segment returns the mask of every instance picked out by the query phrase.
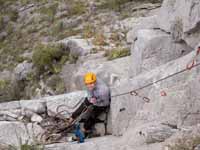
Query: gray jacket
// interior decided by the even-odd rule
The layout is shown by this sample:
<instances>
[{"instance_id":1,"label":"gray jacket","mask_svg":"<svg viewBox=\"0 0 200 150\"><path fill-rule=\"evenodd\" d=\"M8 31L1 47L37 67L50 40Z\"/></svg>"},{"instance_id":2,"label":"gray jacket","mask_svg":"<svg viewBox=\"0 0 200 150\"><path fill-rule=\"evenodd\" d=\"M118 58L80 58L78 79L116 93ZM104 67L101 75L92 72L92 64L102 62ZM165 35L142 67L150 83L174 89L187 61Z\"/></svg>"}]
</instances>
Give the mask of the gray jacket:
<instances>
[{"instance_id":1,"label":"gray jacket","mask_svg":"<svg viewBox=\"0 0 200 150\"><path fill-rule=\"evenodd\" d=\"M93 98L91 97L95 97L97 101L96 102L94 105L97 106L108 106L110 105L110 101L111 97L110 98L111 93L110 95L110 90L108 86L102 81L97 79L97 81L94 89L91 91L88 90L88 99Z\"/></svg>"}]
</instances>

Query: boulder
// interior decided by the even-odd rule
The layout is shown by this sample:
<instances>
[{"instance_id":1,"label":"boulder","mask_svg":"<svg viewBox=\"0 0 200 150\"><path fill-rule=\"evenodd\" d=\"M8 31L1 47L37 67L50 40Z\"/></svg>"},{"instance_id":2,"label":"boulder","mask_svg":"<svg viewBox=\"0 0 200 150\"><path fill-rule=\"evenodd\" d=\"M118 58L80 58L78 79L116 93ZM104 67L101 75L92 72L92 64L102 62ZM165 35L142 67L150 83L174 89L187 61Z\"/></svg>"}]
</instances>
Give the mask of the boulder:
<instances>
[{"instance_id":1,"label":"boulder","mask_svg":"<svg viewBox=\"0 0 200 150\"><path fill-rule=\"evenodd\" d=\"M87 94L86 91L76 91L78 92L74 92L66 94L55 96L47 97L43 98L46 100L47 106L48 115L51 116L55 116L53 115L57 114L57 110L58 108L58 112L64 111L63 113L59 113L62 115L66 117L70 117L71 114L83 101Z\"/></svg>"},{"instance_id":2,"label":"boulder","mask_svg":"<svg viewBox=\"0 0 200 150\"><path fill-rule=\"evenodd\" d=\"M14 70L15 75L17 80L22 80L27 78L27 75L31 73L33 64L31 63L26 62L28 61L24 61L24 62L17 65L17 66Z\"/></svg>"},{"instance_id":3,"label":"boulder","mask_svg":"<svg viewBox=\"0 0 200 150\"><path fill-rule=\"evenodd\" d=\"M40 113L45 113L46 111L46 101L41 99L42 100L20 100L20 105L22 109L27 109L34 112L35 113L42 114Z\"/></svg>"},{"instance_id":4,"label":"boulder","mask_svg":"<svg viewBox=\"0 0 200 150\"><path fill-rule=\"evenodd\" d=\"M20 109L21 108L20 103L19 101L11 101L13 102L1 103L0 104L0 110L7 110Z\"/></svg>"},{"instance_id":5,"label":"boulder","mask_svg":"<svg viewBox=\"0 0 200 150\"><path fill-rule=\"evenodd\" d=\"M174 33L179 32L180 36L179 38L182 39L186 40L186 41L190 46L194 48L198 43L200 39L200 34L196 34L200 32L199 24L200 22L200 10L199 12L200 6L200 2L196 0L192 0L188 1L186 0L182 1L176 0L164 0L164 1L160 10L159 16L157 17L157 21L159 25L159 27L167 32Z\"/></svg>"},{"instance_id":6,"label":"boulder","mask_svg":"<svg viewBox=\"0 0 200 150\"><path fill-rule=\"evenodd\" d=\"M118 86L120 85L120 83L128 78L129 74L128 75L129 70L130 58L129 56L127 57L116 59L112 61L106 61L106 59L101 56L98 56L101 54L94 54L90 56L88 56L80 57L78 62L76 63L78 64L66 64L63 68L61 73L66 85L67 85L67 92L70 92L76 90L83 90L85 86L83 82L83 78L84 74L91 71L97 74L98 77L111 87Z\"/></svg>"},{"instance_id":7,"label":"boulder","mask_svg":"<svg viewBox=\"0 0 200 150\"><path fill-rule=\"evenodd\" d=\"M34 114L33 116L32 114L31 121L32 122L36 122L38 123L42 122L43 118L39 115L38 114Z\"/></svg>"},{"instance_id":8,"label":"boulder","mask_svg":"<svg viewBox=\"0 0 200 150\"><path fill-rule=\"evenodd\" d=\"M0 121L15 121L19 119L22 115L21 109L18 109L14 110L1 110L0 113Z\"/></svg>"},{"instance_id":9,"label":"boulder","mask_svg":"<svg viewBox=\"0 0 200 150\"><path fill-rule=\"evenodd\" d=\"M18 146L21 144L19 143L25 144L26 142L29 138L29 136L27 132L26 127L23 123L17 122L13 122L1 121L0 124L0 139L1 143L8 144L6 145Z\"/></svg>"},{"instance_id":10,"label":"boulder","mask_svg":"<svg viewBox=\"0 0 200 150\"><path fill-rule=\"evenodd\" d=\"M196 146L194 150L200 150L200 144Z\"/></svg>"},{"instance_id":11,"label":"boulder","mask_svg":"<svg viewBox=\"0 0 200 150\"><path fill-rule=\"evenodd\" d=\"M44 130L39 126L37 122L35 123L28 123L26 126L27 131L29 136L29 143L32 144L30 143L37 144L38 141L41 142L40 140L41 140L42 133L44 133Z\"/></svg>"},{"instance_id":12,"label":"boulder","mask_svg":"<svg viewBox=\"0 0 200 150\"><path fill-rule=\"evenodd\" d=\"M2 41L7 37L8 33L4 31L5 32L1 32L0 35L0 40Z\"/></svg>"},{"instance_id":13,"label":"boulder","mask_svg":"<svg viewBox=\"0 0 200 150\"><path fill-rule=\"evenodd\" d=\"M169 126L164 125L160 124L149 124L151 125L146 125L141 128L139 132L139 134L145 138L145 142L148 144L153 143L163 142L171 136L176 132L177 132L177 129L174 129Z\"/></svg>"},{"instance_id":14,"label":"boulder","mask_svg":"<svg viewBox=\"0 0 200 150\"><path fill-rule=\"evenodd\" d=\"M71 38L68 38L64 39L60 41L57 42L60 43L64 44L65 47L69 49L71 54L77 56L83 56L89 54L93 47L93 46L90 40L84 39Z\"/></svg>"},{"instance_id":15,"label":"boulder","mask_svg":"<svg viewBox=\"0 0 200 150\"><path fill-rule=\"evenodd\" d=\"M191 70L186 70L182 73L167 79L161 82L150 84L151 83L166 77L182 70L186 68L187 64L191 62L196 54L194 51L181 58L171 61L154 69L150 71L137 76L127 82L121 84L121 87L113 88L112 93L111 109L112 115L112 130L113 134L118 135L122 135L126 131L129 126L136 127L149 122L157 121L170 124L179 128L183 126L190 125L194 125L199 123L198 113L200 103L199 102L199 92L200 88L198 75L200 71L199 67L194 68ZM148 84L152 85L138 91L137 96L133 96L128 93L124 95L116 97L116 94L125 93L144 86ZM144 97L150 98L150 102L148 103L144 101ZM165 95L161 94L164 90Z\"/></svg>"},{"instance_id":16,"label":"boulder","mask_svg":"<svg viewBox=\"0 0 200 150\"><path fill-rule=\"evenodd\" d=\"M84 74L91 71L97 74L97 76L105 82L111 87L120 85L120 82L128 78L129 65L130 57L126 57L118 59L111 61L107 61L103 58L97 59L82 59L85 60L79 67L77 71L74 75L74 80L76 84L80 88L84 87L83 80L83 78ZM120 68L122 69L119 69Z\"/></svg>"},{"instance_id":17,"label":"boulder","mask_svg":"<svg viewBox=\"0 0 200 150\"><path fill-rule=\"evenodd\" d=\"M129 127L122 137L120 139L119 144L122 145L126 145L129 147L130 147L135 150L135 149L139 149L144 150L141 148L147 149L156 145L157 145L156 149L161 150L162 146L162 144L165 140L170 138L172 136L178 131L166 125L162 125L161 123L157 122L150 122L136 127L129 126Z\"/></svg>"},{"instance_id":18,"label":"boulder","mask_svg":"<svg viewBox=\"0 0 200 150\"><path fill-rule=\"evenodd\" d=\"M4 71L0 72L0 80L10 80L12 76L12 72L7 70L2 70Z\"/></svg>"},{"instance_id":19,"label":"boulder","mask_svg":"<svg viewBox=\"0 0 200 150\"><path fill-rule=\"evenodd\" d=\"M170 35L166 33L159 30L143 29L145 30L139 30L137 33L137 39L133 45L132 44L131 53L131 70L130 74L132 78L133 77L141 73L148 71L168 62L172 60L176 59L189 53L189 52L193 50L189 47L188 47L186 43L182 42L178 43L172 41Z\"/></svg>"},{"instance_id":20,"label":"boulder","mask_svg":"<svg viewBox=\"0 0 200 150\"><path fill-rule=\"evenodd\" d=\"M134 43L135 39L136 41L137 36L136 36L138 31L142 29L154 29L158 28L158 25L156 21L157 21L156 18L157 20L157 15L153 15L155 16L143 17L142 17L135 19L135 21L133 25L132 23L131 29L127 34L127 35L126 39L128 43Z\"/></svg>"},{"instance_id":21,"label":"boulder","mask_svg":"<svg viewBox=\"0 0 200 150\"><path fill-rule=\"evenodd\" d=\"M163 143L163 145L165 148L166 149L172 148L181 149L179 148L184 149L191 149L198 150L199 148L200 131L200 126L198 123L197 125L191 126L189 126L185 128L181 128L177 133L173 135Z\"/></svg>"}]
</instances>

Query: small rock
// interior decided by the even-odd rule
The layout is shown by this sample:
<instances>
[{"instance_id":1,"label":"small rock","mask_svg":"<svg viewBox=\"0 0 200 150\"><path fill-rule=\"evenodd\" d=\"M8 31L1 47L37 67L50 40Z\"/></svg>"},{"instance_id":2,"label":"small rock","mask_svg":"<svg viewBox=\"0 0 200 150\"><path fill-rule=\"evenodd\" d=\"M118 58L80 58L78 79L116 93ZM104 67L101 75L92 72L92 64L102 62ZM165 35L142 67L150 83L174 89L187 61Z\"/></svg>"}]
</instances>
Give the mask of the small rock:
<instances>
[{"instance_id":1,"label":"small rock","mask_svg":"<svg viewBox=\"0 0 200 150\"><path fill-rule=\"evenodd\" d=\"M26 79L28 74L31 73L33 64L31 63L29 63L25 61L22 63L18 64L14 71L15 75L17 80L21 80Z\"/></svg>"},{"instance_id":2,"label":"small rock","mask_svg":"<svg viewBox=\"0 0 200 150\"><path fill-rule=\"evenodd\" d=\"M45 113L46 111L46 105L45 100L21 100L20 103L22 109L27 109L33 111L35 113L42 114L40 113Z\"/></svg>"},{"instance_id":3,"label":"small rock","mask_svg":"<svg viewBox=\"0 0 200 150\"><path fill-rule=\"evenodd\" d=\"M196 146L194 150L200 150L200 144Z\"/></svg>"},{"instance_id":4,"label":"small rock","mask_svg":"<svg viewBox=\"0 0 200 150\"><path fill-rule=\"evenodd\" d=\"M1 32L0 35L0 41L4 40L8 34L6 33L8 32L3 31L5 32Z\"/></svg>"},{"instance_id":5,"label":"small rock","mask_svg":"<svg viewBox=\"0 0 200 150\"><path fill-rule=\"evenodd\" d=\"M0 104L0 110L7 110L20 109L21 107L19 101L11 101L13 102L1 103Z\"/></svg>"},{"instance_id":6,"label":"small rock","mask_svg":"<svg viewBox=\"0 0 200 150\"><path fill-rule=\"evenodd\" d=\"M40 123L43 119L42 117L36 114L35 114L31 117L31 121L34 122Z\"/></svg>"},{"instance_id":7,"label":"small rock","mask_svg":"<svg viewBox=\"0 0 200 150\"><path fill-rule=\"evenodd\" d=\"M92 43L91 42L91 41L83 39L72 39L66 38L68 39L64 39L60 41L59 42L59 43L63 43L67 48L69 48L71 54L72 54L76 56L83 56L89 54L93 47Z\"/></svg>"},{"instance_id":8,"label":"small rock","mask_svg":"<svg viewBox=\"0 0 200 150\"><path fill-rule=\"evenodd\" d=\"M172 134L176 132L178 130L176 130L164 125L159 124L155 125L157 124L153 125L147 126L143 128L142 128L139 134L141 134L141 136L144 136L146 143L154 143L161 142L165 141L165 139L169 138Z\"/></svg>"}]
</instances>

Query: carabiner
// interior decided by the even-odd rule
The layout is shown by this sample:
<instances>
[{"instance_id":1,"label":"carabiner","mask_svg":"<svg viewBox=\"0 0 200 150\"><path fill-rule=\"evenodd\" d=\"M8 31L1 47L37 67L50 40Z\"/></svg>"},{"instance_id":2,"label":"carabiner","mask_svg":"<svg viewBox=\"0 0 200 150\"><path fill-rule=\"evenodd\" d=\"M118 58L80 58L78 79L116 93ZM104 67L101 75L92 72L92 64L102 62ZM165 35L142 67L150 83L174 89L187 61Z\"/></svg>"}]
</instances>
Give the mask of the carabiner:
<instances>
[{"instance_id":1,"label":"carabiner","mask_svg":"<svg viewBox=\"0 0 200 150\"><path fill-rule=\"evenodd\" d=\"M138 96L138 93L136 91L132 91L131 90L130 95L137 96Z\"/></svg>"},{"instance_id":2,"label":"carabiner","mask_svg":"<svg viewBox=\"0 0 200 150\"><path fill-rule=\"evenodd\" d=\"M143 97L143 100L148 103L150 102L150 99L147 97Z\"/></svg>"}]
</instances>

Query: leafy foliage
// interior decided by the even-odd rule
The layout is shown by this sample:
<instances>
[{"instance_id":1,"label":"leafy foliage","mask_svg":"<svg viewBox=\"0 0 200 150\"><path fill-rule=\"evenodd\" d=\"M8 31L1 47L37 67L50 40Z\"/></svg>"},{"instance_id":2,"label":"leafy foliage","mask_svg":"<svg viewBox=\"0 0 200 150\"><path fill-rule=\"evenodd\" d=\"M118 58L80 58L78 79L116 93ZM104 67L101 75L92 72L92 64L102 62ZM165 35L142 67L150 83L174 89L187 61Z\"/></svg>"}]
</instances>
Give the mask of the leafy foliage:
<instances>
[{"instance_id":1,"label":"leafy foliage","mask_svg":"<svg viewBox=\"0 0 200 150\"><path fill-rule=\"evenodd\" d=\"M194 137L190 139L188 139L185 137L177 140L177 142L173 145L168 146L169 148L169 150L194 150L195 147L200 144L200 137L196 136L197 137Z\"/></svg>"},{"instance_id":2,"label":"leafy foliage","mask_svg":"<svg viewBox=\"0 0 200 150\"><path fill-rule=\"evenodd\" d=\"M110 51L107 51L105 54L105 55L108 59L109 60L113 60L114 59L123 57L131 55L130 54L130 50L126 48L122 48L121 47L114 49Z\"/></svg>"},{"instance_id":3,"label":"leafy foliage","mask_svg":"<svg viewBox=\"0 0 200 150\"><path fill-rule=\"evenodd\" d=\"M79 1L80 2L76 1L71 1L71 5L69 9L69 16L80 15L85 13L86 11L86 7L84 3Z\"/></svg>"},{"instance_id":4,"label":"leafy foliage","mask_svg":"<svg viewBox=\"0 0 200 150\"><path fill-rule=\"evenodd\" d=\"M64 53L62 50L62 46L60 45L48 45L40 44L36 46L34 50L33 57L33 62L34 64L37 68L40 73L46 70L49 70L53 72L53 63L61 59Z\"/></svg>"}]
</instances>

